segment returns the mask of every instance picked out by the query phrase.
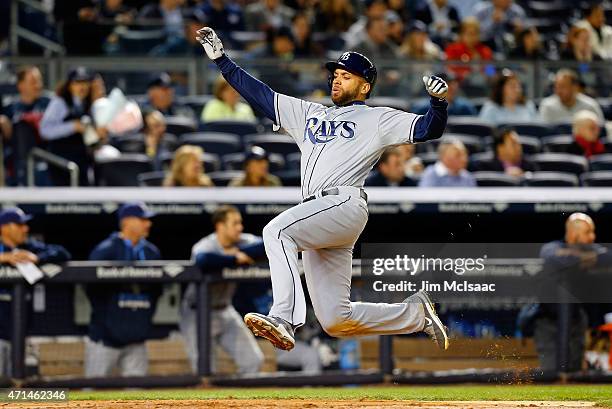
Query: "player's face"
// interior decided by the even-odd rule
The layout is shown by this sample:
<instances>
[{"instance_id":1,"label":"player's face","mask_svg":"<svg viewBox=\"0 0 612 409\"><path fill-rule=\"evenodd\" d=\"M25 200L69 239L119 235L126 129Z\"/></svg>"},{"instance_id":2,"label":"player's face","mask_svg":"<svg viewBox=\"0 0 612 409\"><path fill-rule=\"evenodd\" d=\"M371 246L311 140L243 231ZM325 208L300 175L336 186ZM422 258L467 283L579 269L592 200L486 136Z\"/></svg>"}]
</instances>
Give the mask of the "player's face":
<instances>
[{"instance_id":1,"label":"player's face","mask_svg":"<svg viewBox=\"0 0 612 409\"><path fill-rule=\"evenodd\" d=\"M243 231L243 227L241 214L236 212L229 212L226 217L225 222L219 223L217 227L217 234L221 235L224 239L233 243L238 243L240 239L240 236Z\"/></svg>"},{"instance_id":2,"label":"player's face","mask_svg":"<svg viewBox=\"0 0 612 409\"><path fill-rule=\"evenodd\" d=\"M365 100L365 96L369 89L369 85L363 78L343 69L336 69L333 75L331 98L334 104L341 106L356 100ZM365 92L362 91L367 88Z\"/></svg>"},{"instance_id":3,"label":"player's face","mask_svg":"<svg viewBox=\"0 0 612 409\"><path fill-rule=\"evenodd\" d=\"M28 237L29 227L27 224L13 223L9 223L2 226L2 236L5 240L13 243L16 245L20 245L26 242Z\"/></svg>"},{"instance_id":4,"label":"player's face","mask_svg":"<svg viewBox=\"0 0 612 409\"><path fill-rule=\"evenodd\" d=\"M134 237L138 239L148 238L152 224L151 220L143 218L135 217L127 217L123 219L123 231L127 233L129 237Z\"/></svg>"}]
</instances>

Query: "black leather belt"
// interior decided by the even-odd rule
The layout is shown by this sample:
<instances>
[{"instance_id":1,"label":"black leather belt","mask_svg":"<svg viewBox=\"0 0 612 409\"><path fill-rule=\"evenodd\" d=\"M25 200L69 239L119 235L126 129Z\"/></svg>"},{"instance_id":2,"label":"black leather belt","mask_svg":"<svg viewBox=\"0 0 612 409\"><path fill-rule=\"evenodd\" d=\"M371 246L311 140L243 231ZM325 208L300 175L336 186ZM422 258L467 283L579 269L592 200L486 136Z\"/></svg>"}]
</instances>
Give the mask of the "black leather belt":
<instances>
[{"instance_id":1,"label":"black leather belt","mask_svg":"<svg viewBox=\"0 0 612 409\"><path fill-rule=\"evenodd\" d=\"M321 196L333 195L337 195L340 194L339 189L337 188L330 188L332 189L325 190L321 192ZM367 194L364 189L360 189L360 197L364 199L367 203ZM310 201L315 199L317 197L315 195L311 195L304 199L302 202L303 203Z\"/></svg>"}]
</instances>

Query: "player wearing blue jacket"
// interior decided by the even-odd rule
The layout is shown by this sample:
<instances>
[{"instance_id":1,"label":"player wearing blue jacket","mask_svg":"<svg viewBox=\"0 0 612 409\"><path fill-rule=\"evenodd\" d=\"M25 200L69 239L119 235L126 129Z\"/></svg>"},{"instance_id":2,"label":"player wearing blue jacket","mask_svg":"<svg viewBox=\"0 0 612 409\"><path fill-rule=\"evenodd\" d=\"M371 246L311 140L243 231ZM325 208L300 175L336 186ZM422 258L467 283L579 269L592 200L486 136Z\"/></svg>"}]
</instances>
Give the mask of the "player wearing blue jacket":
<instances>
[{"instance_id":1,"label":"player wearing blue jacket","mask_svg":"<svg viewBox=\"0 0 612 409\"><path fill-rule=\"evenodd\" d=\"M86 292L92 306L92 311L85 353L85 377L98 377L109 376L115 367L119 367L122 376L146 376L148 368L147 350L144 343L149 336L153 316L161 290L161 285L128 284L98 284L87 286ZM92 251L89 260L116 261L158 260L162 257L156 246L146 240L152 224L151 219L154 215L142 202L124 204L118 211L120 231L112 234Z\"/></svg>"},{"instance_id":2,"label":"player wearing blue jacket","mask_svg":"<svg viewBox=\"0 0 612 409\"><path fill-rule=\"evenodd\" d=\"M29 228L27 224L31 217L18 208L8 208L0 212L0 264L9 264L13 266L17 264L30 262L35 264L60 263L70 260L71 255L64 247L57 245L49 245L42 242L28 238ZM12 322L11 317L11 308L12 290L10 286L0 286L0 376L10 376L10 339Z\"/></svg>"},{"instance_id":3,"label":"player wearing blue jacket","mask_svg":"<svg viewBox=\"0 0 612 409\"><path fill-rule=\"evenodd\" d=\"M221 42L212 28L206 27L198 30L198 38L208 57L214 61L227 81L254 107L286 132L294 140L301 152L301 203L275 217L263 230L264 245L270 264L273 292L273 305L268 315L248 313L244 320L254 334L265 338L278 348L290 351L295 345L294 330L304 324L306 316L306 303L299 272L298 255L302 251L305 277L315 314L325 331L333 336L403 334L425 331L441 349L448 349L448 336L427 294L419 291L401 303L380 303L350 302L353 248L368 219L367 195L363 188L365 179L386 148L396 145L423 142L441 137L447 122L447 82L435 76L422 78L430 97L430 107L424 116L386 107L370 107L365 103L376 83L377 69L365 55L350 51L343 53L337 61L330 61L325 66L329 72L328 83L333 106L329 107L275 92L237 66L225 53Z\"/></svg>"}]
</instances>

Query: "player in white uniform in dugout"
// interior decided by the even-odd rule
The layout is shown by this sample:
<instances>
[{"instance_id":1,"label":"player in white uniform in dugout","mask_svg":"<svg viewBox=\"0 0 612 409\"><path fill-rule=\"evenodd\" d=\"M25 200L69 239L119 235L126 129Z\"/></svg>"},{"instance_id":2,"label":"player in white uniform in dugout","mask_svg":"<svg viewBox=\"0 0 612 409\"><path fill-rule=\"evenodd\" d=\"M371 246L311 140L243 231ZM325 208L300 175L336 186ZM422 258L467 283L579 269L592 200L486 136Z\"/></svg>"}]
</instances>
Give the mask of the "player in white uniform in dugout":
<instances>
[{"instance_id":1,"label":"player in white uniform in dugout","mask_svg":"<svg viewBox=\"0 0 612 409\"><path fill-rule=\"evenodd\" d=\"M198 38L207 54L217 65L226 79L250 104L258 109L293 138L301 152L301 203L275 217L263 230L265 249L270 265L273 293L273 305L268 315L249 313L243 319L255 335L266 338L279 349L290 350L295 346L294 330L305 323L306 304L298 268L298 253L302 251L305 277L316 316L325 331L332 336L379 335L404 334L425 331L441 349L448 349L447 331L435 312L433 304L426 293L418 292L400 303L350 302L353 248L368 219L367 196L363 188L365 178L388 146L427 141L441 137L447 122L446 82L436 77L424 77L425 88L431 97L430 108L424 116L385 107L369 107L365 103L375 85L377 74L375 66L364 56L355 52L345 52L337 61L327 63L332 102L336 105L330 107L277 93L236 65L224 52L222 43L212 29L205 27L198 31Z\"/></svg>"}]
</instances>

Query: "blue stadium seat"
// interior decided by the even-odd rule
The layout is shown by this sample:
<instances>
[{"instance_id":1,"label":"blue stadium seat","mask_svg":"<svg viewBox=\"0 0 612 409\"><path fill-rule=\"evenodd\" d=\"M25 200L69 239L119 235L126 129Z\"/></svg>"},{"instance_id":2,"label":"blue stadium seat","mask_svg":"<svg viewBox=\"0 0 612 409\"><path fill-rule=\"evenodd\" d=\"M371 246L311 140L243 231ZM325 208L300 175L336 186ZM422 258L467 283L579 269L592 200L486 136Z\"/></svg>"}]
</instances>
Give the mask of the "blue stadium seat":
<instances>
[{"instance_id":1,"label":"blue stadium seat","mask_svg":"<svg viewBox=\"0 0 612 409\"><path fill-rule=\"evenodd\" d=\"M158 187L162 186L167 172L161 171L156 171L154 172L148 172L139 174L138 177L139 186L148 187Z\"/></svg>"},{"instance_id":2,"label":"blue stadium seat","mask_svg":"<svg viewBox=\"0 0 612 409\"><path fill-rule=\"evenodd\" d=\"M595 155L589 158L589 166L591 171L612 171L612 154L601 154L599 155Z\"/></svg>"},{"instance_id":3,"label":"blue stadium seat","mask_svg":"<svg viewBox=\"0 0 612 409\"><path fill-rule=\"evenodd\" d=\"M300 170L285 170L287 171L276 172L275 175L281 179L283 186L300 186L301 179Z\"/></svg>"},{"instance_id":4,"label":"blue stadium seat","mask_svg":"<svg viewBox=\"0 0 612 409\"><path fill-rule=\"evenodd\" d=\"M243 168L246 155L245 153L233 153L222 156L222 160L223 164L223 169L227 171L234 170L242 170ZM280 171L285 168L285 160L283 156L279 154L272 153L268 155L269 167L269 171L272 173L278 171Z\"/></svg>"},{"instance_id":5,"label":"blue stadium seat","mask_svg":"<svg viewBox=\"0 0 612 409\"><path fill-rule=\"evenodd\" d=\"M208 102L214 98L212 95L190 95L188 96L181 96L176 98L177 103L181 105L185 105L190 107L194 111L195 117L199 119L201 115L203 108L206 104Z\"/></svg>"},{"instance_id":6,"label":"blue stadium seat","mask_svg":"<svg viewBox=\"0 0 612 409\"><path fill-rule=\"evenodd\" d=\"M593 172L588 172L581 175L581 181L584 186L595 187L612 187L612 171L597 171Z\"/></svg>"},{"instance_id":7,"label":"blue stadium seat","mask_svg":"<svg viewBox=\"0 0 612 409\"><path fill-rule=\"evenodd\" d=\"M167 132L175 135L180 137L184 134L196 131L196 123L192 119L184 117L176 116L170 116L165 118L166 120L166 128Z\"/></svg>"},{"instance_id":8,"label":"blue stadium seat","mask_svg":"<svg viewBox=\"0 0 612 409\"><path fill-rule=\"evenodd\" d=\"M533 187L574 187L579 185L579 180L577 176L571 173L555 172L533 172L530 177L526 179L526 185Z\"/></svg>"},{"instance_id":9,"label":"blue stadium seat","mask_svg":"<svg viewBox=\"0 0 612 409\"><path fill-rule=\"evenodd\" d=\"M472 174L476 180L479 187L513 187L520 186L521 182L520 178L511 176L504 173L500 172L478 171L480 172L473 172Z\"/></svg>"},{"instance_id":10,"label":"blue stadium seat","mask_svg":"<svg viewBox=\"0 0 612 409\"><path fill-rule=\"evenodd\" d=\"M542 149L542 145L541 141L537 138L532 136L519 136L519 140L524 154L529 155L540 153Z\"/></svg>"},{"instance_id":11,"label":"blue stadium seat","mask_svg":"<svg viewBox=\"0 0 612 409\"><path fill-rule=\"evenodd\" d=\"M289 169L300 170L301 154L300 152L295 152L297 153L293 153L286 155L285 160L286 158L286 168Z\"/></svg>"},{"instance_id":12,"label":"blue stadium seat","mask_svg":"<svg viewBox=\"0 0 612 409\"><path fill-rule=\"evenodd\" d=\"M514 128L520 136L531 136L540 138L551 135L555 133L555 129L552 127L542 122L536 121L530 121L528 122L512 122L501 124L500 123L499 127L505 126Z\"/></svg>"},{"instance_id":13,"label":"blue stadium seat","mask_svg":"<svg viewBox=\"0 0 612 409\"><path fill-rule=\"evenodd\" d=\"M483 137L492 136L493 134L493 128L492 124L480 120L472 117L450 117L446 128L448 132L454 133L465 134Z\"/></svg>"},{"instance_id":14,"label":"blue stadium seat","mask_svg":"<svg viewBox=\"0 0 612 409\"><path fill-rule=\"evenodd\" d=\"M477 153L483 151L483 142L481 137L476 136L467 134L453 133L445 133L441 139L435 140L436 141L435 145L437 146L441 141L446 140L458 140L463 143L470 154Z\"/></svg>"},{"instance_id":15,"label":"blue stadium seat","mask_svg":"<svg viewBox=\"0 0 612 409\"><path fill-rule=\"evenodd\" d=\"M113 146L117 147L122 153L143 153L145 150L144 134L136 134L127 136L115 138L112 142ZM178 140L175 135L166 133L161 140L166 150L170 151L174 151L178 143Z\"/></svg>"},{"instance_id":16,"label":"blue stadium seat","mask_svg":"<svg viewBox=\"0 0 612 409\"><path fill-rule=\"evenodd\" d=\"M243 175L244 171L231 170L233 171L222 171L209 173L208 175L212 180L215 186L221 187L226 186L234 179L239 177Z\"/></svg>"},{"instance_id":17,"label":"blue stadium seat","mask_svg":"<svg viewBox=\"0 0 612 409\"><path fill-rule=\"evenodd\" d=\"M422 161L424 166L428 166L435 163L438 159L438 155L437 152L433 151L432 152L428 152L420 153L417 155Z\"/></svg>"},{"instance_id":18,"label":"blue stadium seat","mask_svg":"<svg viewBox=\"0 0 612 409\"><path fill-rule=\"evenodd\" d=\"M277 153L285 155L293 153L299 152L299 148L295 142L290 136L281 134L267 133L269 134L253 135L248 135L244 137L244 141L247 148L257 145L261 147L270 153Z\"/></svg>"},{"instance_id":19,"label":"blue stadium seat","mask_svg":"<svg viewBox=\"0 0 612 409\"><path fill-rule=\"evenodd\" d=\"M183 134L179 140L180 145L190 144L199 146L203 148L205 152L222 155L239 152L243 151L240 139L237 135L224 133L212 132L203 133L199 132Z\"/></svg>"},{"instance_id":20,"label":"blue stadium seat","mask_svg":"<svg viewBox=\"0 0 612 409\"><path fill-rule=\"evenodd\" d=\"M139 186L138 174L150 172L154 169L152 163L149 157L143 154L124 154L117 158L100 160L96 162L96 173L98 180L98 184L102 186Z\"/></svg>"},{"instance_id":21,"label":"blue stadium seat","mask_svg":"<svg viewBox=\"0 0 612 409\"><path fill-rule=\"evenodd\" d=\"M490 151L481 152L474 154L470 155L469 157L468 170L473 171L478 171L481 167L482 162L488 162L494 159L494 154L492 150L488 150Z\"/></svg>"},{"instance_id":22,"label":"blue stadium seat","mask_svg":"<svg viewBox=\"0 0 612 409\"><path fill-rule=\"evenodd\" d=\"M587 171L588 167L588 162L586 158L578 155L558 153L542 153L531 156L531 160L537 164L539 170L547 171L571 173L577 175Z\"/></svg>"},{"instance_id":23,"label":"blue stadium seat","mask_svg":"<svg viewBox=\"0 0 612 409\"><path fill-rule=\"evenodd\" d=\"M574 142L574 137L571 135L556 135L552 136L549 136L542 139L543 151L546 152L555 152L560 153L567 152L568 147Z\"/></svg>"},{"instance_id":24,"label":"blue stadium seat","mask_svg":"<svg viewBox=\"0 0 612 409\"><path fill-rule=\"evenodd\" d=\"M155 47L165 42L167 34L164 29L146 30L134 30L123 28L116 30L116 32L119 38L119 45L120 49L123 54L130 54L143 55L148 53Z\"/></svg>"},{"instance_id":25,"label":"blue stadium seat","mask_svg":"<svg viewBox=\"0 0 612 409\"><path fill-rule=\"evenodd\" d=\"M230 133L238 135L244 137L245 135L256 134L260 132L259 128L257 124L251 122L237 121L212 121L208 122L204 122L199 126L199 130L203 132L219 132Z\"/></svg>"}]
</instances>

